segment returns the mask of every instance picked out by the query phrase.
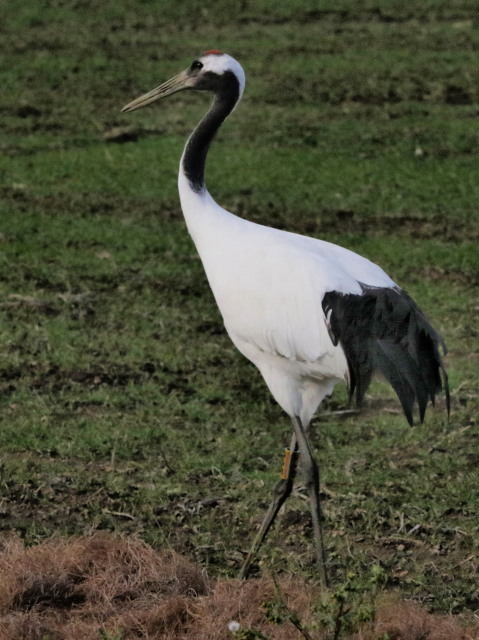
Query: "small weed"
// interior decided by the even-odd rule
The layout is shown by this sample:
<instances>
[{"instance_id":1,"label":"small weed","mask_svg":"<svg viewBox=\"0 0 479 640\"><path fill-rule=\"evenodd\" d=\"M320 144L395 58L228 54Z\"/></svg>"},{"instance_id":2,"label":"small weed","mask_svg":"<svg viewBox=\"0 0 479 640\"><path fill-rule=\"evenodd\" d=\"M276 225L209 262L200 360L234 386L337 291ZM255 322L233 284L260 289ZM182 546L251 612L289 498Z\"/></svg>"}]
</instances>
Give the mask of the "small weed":
<instances>
[{"instance_id":1,"label":"small weed","mask_svg":"<svg viewBox=\"0 0 479 640\"><path fill-rule=\"evenodd\" d=\"M275 576L271 576L275 586L275 599L268 600L263 603L263 607L267 620L280 625L288 622L291 623L306 640L312 640L312 638L308 631L304 626L299 615L288 606L286 599Z\"/></svg>"},{"instance_id":2,"label":"small weed","mask_svg":"<svg viewBox=\"0 0 479 640\"><path fill-rule=\"evenodd\" d=\"M360 626L365 623L374 621L376 610L375 606L377 596L387 579L387 573L378 565L373 565L370 570L369 575L348 574L345 581L334 589L322 595L317 612L321 627L327 630L331 640L339 640L358 630Z\"/></svg>"}]
</instances>

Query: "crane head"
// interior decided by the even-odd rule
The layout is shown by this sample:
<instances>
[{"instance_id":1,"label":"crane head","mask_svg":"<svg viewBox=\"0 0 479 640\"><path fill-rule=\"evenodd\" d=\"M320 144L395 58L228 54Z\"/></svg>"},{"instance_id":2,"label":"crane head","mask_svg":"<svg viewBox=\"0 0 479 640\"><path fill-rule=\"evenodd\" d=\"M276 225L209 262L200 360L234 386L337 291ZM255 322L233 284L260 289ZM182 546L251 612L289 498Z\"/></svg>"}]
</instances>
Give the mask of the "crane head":
<instances>
[{"instance_id":1,"label":"crane head","mask_svg":"<svg viewBox=\"0 0 479 640\"><path fill-rule=\"evenodd\" d=\"M122 112L129 112L143 107L156 101L183 90L192 90L211 91L218 94L226 84L224 80L233 74L238 82L240 99L245 85L245 74L240 64L229 55L217 50L211 50L206 52L192 62L188 68L149 92L142 95L123 107Z\"/></svg>"}]
</instances>

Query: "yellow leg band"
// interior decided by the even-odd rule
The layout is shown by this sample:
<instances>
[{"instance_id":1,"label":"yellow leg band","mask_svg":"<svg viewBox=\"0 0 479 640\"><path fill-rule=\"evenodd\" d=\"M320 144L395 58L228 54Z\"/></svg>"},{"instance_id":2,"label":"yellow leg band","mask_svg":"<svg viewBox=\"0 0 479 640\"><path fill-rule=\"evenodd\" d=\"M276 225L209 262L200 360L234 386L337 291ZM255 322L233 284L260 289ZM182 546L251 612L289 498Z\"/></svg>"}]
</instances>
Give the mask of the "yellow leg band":
<instances>
[{"instance_id":1,"label":"yellow leg band","mask_svg":"<svg viewBox=\"0 0 479 640\"><path fill-rule=\"evenodd\" d=\"M281 479L288 479L289 475L291 460L292 451L289 449L285 449L283 464L281 475Z\"/></svg>"}]
</instances>

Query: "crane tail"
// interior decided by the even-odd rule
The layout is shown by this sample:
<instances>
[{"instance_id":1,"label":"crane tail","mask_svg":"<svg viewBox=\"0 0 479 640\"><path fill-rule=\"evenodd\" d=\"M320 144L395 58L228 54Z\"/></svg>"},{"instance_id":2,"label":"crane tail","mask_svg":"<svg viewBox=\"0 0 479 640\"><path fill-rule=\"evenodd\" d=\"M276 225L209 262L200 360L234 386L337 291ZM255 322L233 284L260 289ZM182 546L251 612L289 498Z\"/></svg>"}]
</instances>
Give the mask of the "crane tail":
<instances>
[{"instance_id":1,"label":"crane tail","mask_svg":"<svg viewBox=\"0 0 479 640\"><path fill-rule=\"evenodd\" d=\"M341 344L346 356L350 372L350 397L355 397L357 405L361 404L374 373L382 374L392 386L399 399L408 422L412 425L414 405L418 404L419 418L423 422L429 400L433 405L437 393L444 389L448 416L450 409L450 398L447 375L443 363L440 351L447 352L442 338L433 328L417 305L407 293L398 288L375 288L361 284L362 294L346 294L333 291L327 292L323 299L323 309L328 319L331 332L336 342Z\"/></svg>"}]
</instances>

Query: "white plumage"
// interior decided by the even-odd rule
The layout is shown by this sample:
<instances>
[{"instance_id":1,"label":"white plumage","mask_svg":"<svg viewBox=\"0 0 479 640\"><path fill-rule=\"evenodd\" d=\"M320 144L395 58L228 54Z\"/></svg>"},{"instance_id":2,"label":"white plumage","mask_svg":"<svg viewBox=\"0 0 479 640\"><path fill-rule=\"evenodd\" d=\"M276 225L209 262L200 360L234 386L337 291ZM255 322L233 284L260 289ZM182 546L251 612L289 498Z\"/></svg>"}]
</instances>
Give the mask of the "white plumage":
<instances>
[{"instance_id":1,"label":"white plumage","mask_svg":"<svg viewBox=\"0 0 479 640\"><path fill-rule=\"evenodd\" d=\"M215 202L204 185L204 169L209 146L221 124L241 99L245 84L244 71L236 60L218 51L209 51L193 62L187 70L127 105L123 111L130 111L181 90L206 90L215 94L212 106L188 139L181 159L178 184L182 208L188 229L199 253L228 334L240 352L257 366L278 403L292 419L294 432L283 476L275 489L273 501L242 571L245 577L255 553L265 537L280 507L291 492L299 453L305 471L319 562L326 583L325 557L320 520L319 473L305 431L319 404L338 382L345 382L361 403L374 371L383 374L396 391L408 420L412 425L414 405L417 401L421 421L427 404L444 385L449 409L447 381L439 350L444 344L412 299L376 264L342 247L323 241L259 225L233 215Z\"/></svg>"},{"instance_id":2,"label":"white plumage","mask_svg":"<svg viewBox=\"0 0 479 640\"><path fill-rule=\"evenodd\" d=\"M343 348L332 343L326 316L321 304L326 291L361 294L360 282L373 287L395 287L394 283L380 267L351 251L330 243L256 224L236 216L217 205L206 190L196 194L187 188L181 164L179 182L182 207L187 225L203 263L210 286L222 315L227 332L238 349L258 367L275 399L289 416L300 416L303 426L307 425L324 396L331 393L336 383L349 380L349 371Z\"/></svg>"}]
</instances>

